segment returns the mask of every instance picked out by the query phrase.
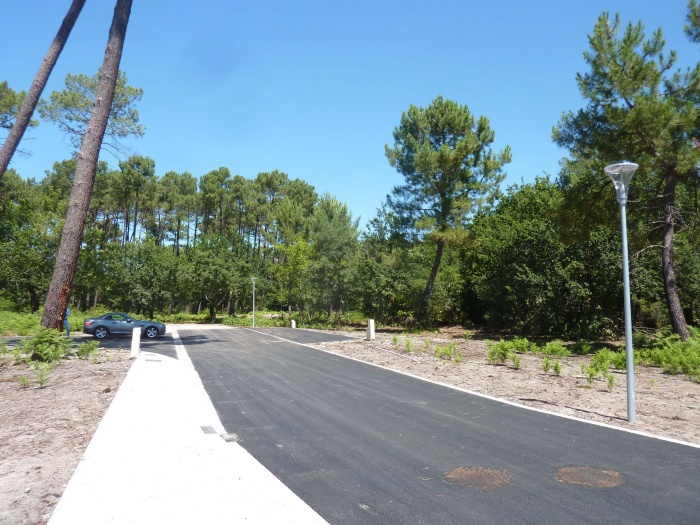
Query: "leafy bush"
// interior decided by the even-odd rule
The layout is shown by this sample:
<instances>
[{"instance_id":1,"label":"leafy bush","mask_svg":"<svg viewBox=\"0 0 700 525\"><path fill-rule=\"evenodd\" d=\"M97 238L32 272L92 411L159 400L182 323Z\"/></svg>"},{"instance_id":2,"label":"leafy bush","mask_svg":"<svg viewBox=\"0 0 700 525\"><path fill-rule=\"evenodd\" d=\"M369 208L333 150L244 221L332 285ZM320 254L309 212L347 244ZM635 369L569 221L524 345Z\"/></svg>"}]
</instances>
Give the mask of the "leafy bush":
<instances>
[{"instance_id":1,"label":"leafy bush","mask_svg":"<svg viewBox=\"0 0 700 525\"><path fill-rule=\"evenodd\" d=\"M572 354L571 353L561 340L554 340L547 343L542 350L542 352L545 356L568 357Z\"/></svg>"},{"instance_id":2,"label":"leafy bush","mask_svg":"<svg viewBox=\"0 0 700 525\"><path fill-rule=\"evenodd\" d=\"M592 365L601 370L607 370L612 367L618 370L626 370L626 353L613 351L606 347L599 350L591 359ZM639 355L635 353L634 360L634 365L638 364L639 360Z\"/></svg>"},{"instance_id":3,"label":"leafy bush","mask_svg":"<svg viewBox=\"0 0 700 525\"><path fill-rule=\"evenodd\" d=\"M452 342L447 345L443 347L438 345L435 351L435 356L441 359L446 359L454 361L455 363L459 363L462 358L462 352L457 350L457 346L455 342Z\"/></svg>"},{"instance_id":4,"label":"leafy bush","mask_svg":"<svg viewBox=\"0 0 700 525\"><path fill-rule=\"evenodd\" d=\"M517 355L517 351L523 351L523 347L528 349L531 347L531 343L524 338L514 338L513 340L509 341L500 340L499 344L491 341L487 341L488 350L487 351L487 359L490 364L500 363L501 364L505 364L508 360L512 361L514 368L519 369L521 365L520 359Z\"/></svg>"},{"instance_id":5,"label":"leafy bush","mask_svg":"<svg viewBox=\"0 0 700 525\"><path fill-rule=\"evenodd\" d=\"M71 343L69 339L64 338L60 331L53 329L41 328L36 336L22 341L21 346L21 351L26 354L30 355L32 361L52 363L59 361L66 354L70 347Z\"/></svg>"},{"instance_id":6,"label":"leafy bush","mask_svg":"<svg viewBox=\"0 0 700 525\"><path fill-rule=\"evenodd\" d=\"M23 313L25 314L6 311L0 311L0 335L20 335L18 336L34 335L39 332L40 327L41 313L39 312L33 314Z\"/></svg>"},{"instance_id":7,"label":"leafy bush","mask_svg":"<svg viewBox=\"0 0 700 525\"><path fill-rule=\"evenodd\" d=\"M690 378L700 382L700 330L691 327L691 338L684 342L676 334L659 337L651 350L642 350L640 353L644 362L661 367L667 374L683 374Z\"/></svg>"},{"instance_id":8,"label":"leafy bush","mask_svg":"<svg viewBox=\"0 0 700 525\"><path fill-rule=\"evenodd\" d=\"M76 355L81 359L87 359L93 356L97 356L99 345L99 341L91 341L87 342L81 343L77 346Z\"/></svg>"},{"instance_id":9,"label":"leafy bush","mask_svg":"<svg viewBox=\"0 0 700 525\"><path fill-rule=\"evenodd\" d=\"M588 355L594 351L594 347L592 343L585 340L576 342L573 346L573 351L578 355Z\"/></svg>"}]
</instances>

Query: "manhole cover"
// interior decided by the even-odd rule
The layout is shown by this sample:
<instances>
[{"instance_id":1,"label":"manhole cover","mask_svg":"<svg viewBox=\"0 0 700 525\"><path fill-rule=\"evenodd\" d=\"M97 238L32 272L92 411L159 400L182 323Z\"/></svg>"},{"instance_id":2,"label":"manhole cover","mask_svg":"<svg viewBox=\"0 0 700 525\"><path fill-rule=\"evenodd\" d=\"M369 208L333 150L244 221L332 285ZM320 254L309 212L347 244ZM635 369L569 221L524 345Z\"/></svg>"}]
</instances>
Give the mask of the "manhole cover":
<instances>
[{"instance_id":1,"label":"manhole cover","mask_svg":"<svg viewBox=\"0 0 700 525\"><path fill-rule=\"evenodd\" d=\"M581 485L592 487L607 488L612 488L624 484L625 480L623 476L618 472L614 471L582 466L575 466L571 467L565 467L558 469L556 475L558 480L565 483Z\"/></svg>"},{"instance_id":2,"label":"manhole cover","mask_svg":"<svg viewBox=\"0 0 700 525\"><path fill-rule=\"evenodd\" d=\"M445 473L445 480L456 484L473 488L480 488L485 489L496 488L510 483L512 479L511 475L508 471L474 467L461 467Z\"/></svg>"}]
</instances>

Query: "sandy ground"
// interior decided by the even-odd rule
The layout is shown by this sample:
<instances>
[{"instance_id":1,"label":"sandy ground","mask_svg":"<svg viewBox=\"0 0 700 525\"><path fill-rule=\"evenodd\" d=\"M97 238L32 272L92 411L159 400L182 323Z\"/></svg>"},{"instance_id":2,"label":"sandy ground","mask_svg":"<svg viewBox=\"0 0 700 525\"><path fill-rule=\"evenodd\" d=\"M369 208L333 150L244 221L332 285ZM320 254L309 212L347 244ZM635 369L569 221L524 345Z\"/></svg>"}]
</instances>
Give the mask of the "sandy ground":
<instances>
[{"instance_id":1,"label":"sandy ground","mask_svg":"<svg viewBox=\"0 0 700 525\"><path fill-rule=\"evenodd\" d=\"M544 410L632 429L700 445L700 385L681 376L664 375L658 368L637 368L635 388L637 421L633 426L627 423L626 375L618 372L612 392L602 379L589 386L580 366L589 362L590 357L569 357L561 360L562 370L559 376L542 371L542 357L528 354L520 354L521 366L489 364L486 358L487 344L483 339L465 340L461 328L417 335L399 335L395 345L392 333L378 333L375 341L367 342L363 332L343 333L354 337L353 341L315 345L318 349L343 355L442 383ZM10 357L0 358L0 523L17 525L46 523L104 414L130 367L129 350L102 350L98 361L72 359L64 360L54 369L45 388L38 385L35 374L24 365L16 365ZM435 348L455 342L462 357L459 363L435 356ZM21 386L22 375L32 382L27 386ZM406 348L407 337L411 350Z\"/></svg>"},{"instance_id":2,"label":"sandy ground","mask_svg":"<svg viewBox=\"0 0 700 525\"><path fill-rule=\"evenodd\" d=\"M130 367L130 350L102 350L97 360L63 359L52 371L47 384L43 388L37 383L36 374L23 364L17 366L10 357L0 359L0 523L18 525L46 523L104 414ZM19 377L24 377L31 382L28 386L23 386Z\"/></svg>"}]
</instances>

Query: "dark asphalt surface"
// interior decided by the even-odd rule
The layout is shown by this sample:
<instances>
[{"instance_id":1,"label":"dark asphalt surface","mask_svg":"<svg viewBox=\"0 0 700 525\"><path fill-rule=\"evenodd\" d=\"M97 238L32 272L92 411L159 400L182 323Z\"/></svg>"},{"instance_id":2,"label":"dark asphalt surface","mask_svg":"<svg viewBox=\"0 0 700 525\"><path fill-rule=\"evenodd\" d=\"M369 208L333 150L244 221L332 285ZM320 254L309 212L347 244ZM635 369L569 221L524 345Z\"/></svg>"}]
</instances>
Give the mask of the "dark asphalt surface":
<instances>
[{"instance_id":1,"label":"dark asphalt surface","mask_svg":"<svg viewBox=\"0 0 700 525\"><path fill-rule=\"evenodd\" d=\"M514 407L280 340L272 335L300 341L324 336L318 333L287 329L235 329L214 331L180 330L180 336L227 431L239 435L241 445L332 524L390 524L539 523L566 524L597 523L699 523L700 504L700 449ZM615 488L599 488L563 483L555 477L559 467L583 466L615 471L624 476L625 483ZM459 467L480 467L508 471L513 481L496 489L475 489L447 482L445 474Z\"/></svg>"}]
</instances>

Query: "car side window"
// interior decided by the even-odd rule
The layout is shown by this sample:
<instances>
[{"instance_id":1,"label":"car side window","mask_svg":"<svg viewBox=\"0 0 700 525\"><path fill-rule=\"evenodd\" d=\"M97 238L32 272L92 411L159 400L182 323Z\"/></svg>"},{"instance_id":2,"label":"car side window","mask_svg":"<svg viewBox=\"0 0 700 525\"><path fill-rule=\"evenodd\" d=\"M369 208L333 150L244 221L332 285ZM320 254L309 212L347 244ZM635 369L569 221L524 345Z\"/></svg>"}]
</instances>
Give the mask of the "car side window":
<instances>
[{"instance_id":1,"label":"car side window","mask_svg":"<svg viewBox=\"0 0 700 525\"><path fill-rule=\"evenodd\" d=\"M119 321L125 321L126 319L121 315L112 315L112 320Z\"/></svg>"},{"instance_id":2,"label":"car side window","mask_svg":"<svg viewBox=\"0 0 700 525\"><path fill-rule=\"evenodd\" d=\"M107 316L103 319L108 320L112 320L113 318L113 316L111 315Z\"/></svg>"}]
</instances>

